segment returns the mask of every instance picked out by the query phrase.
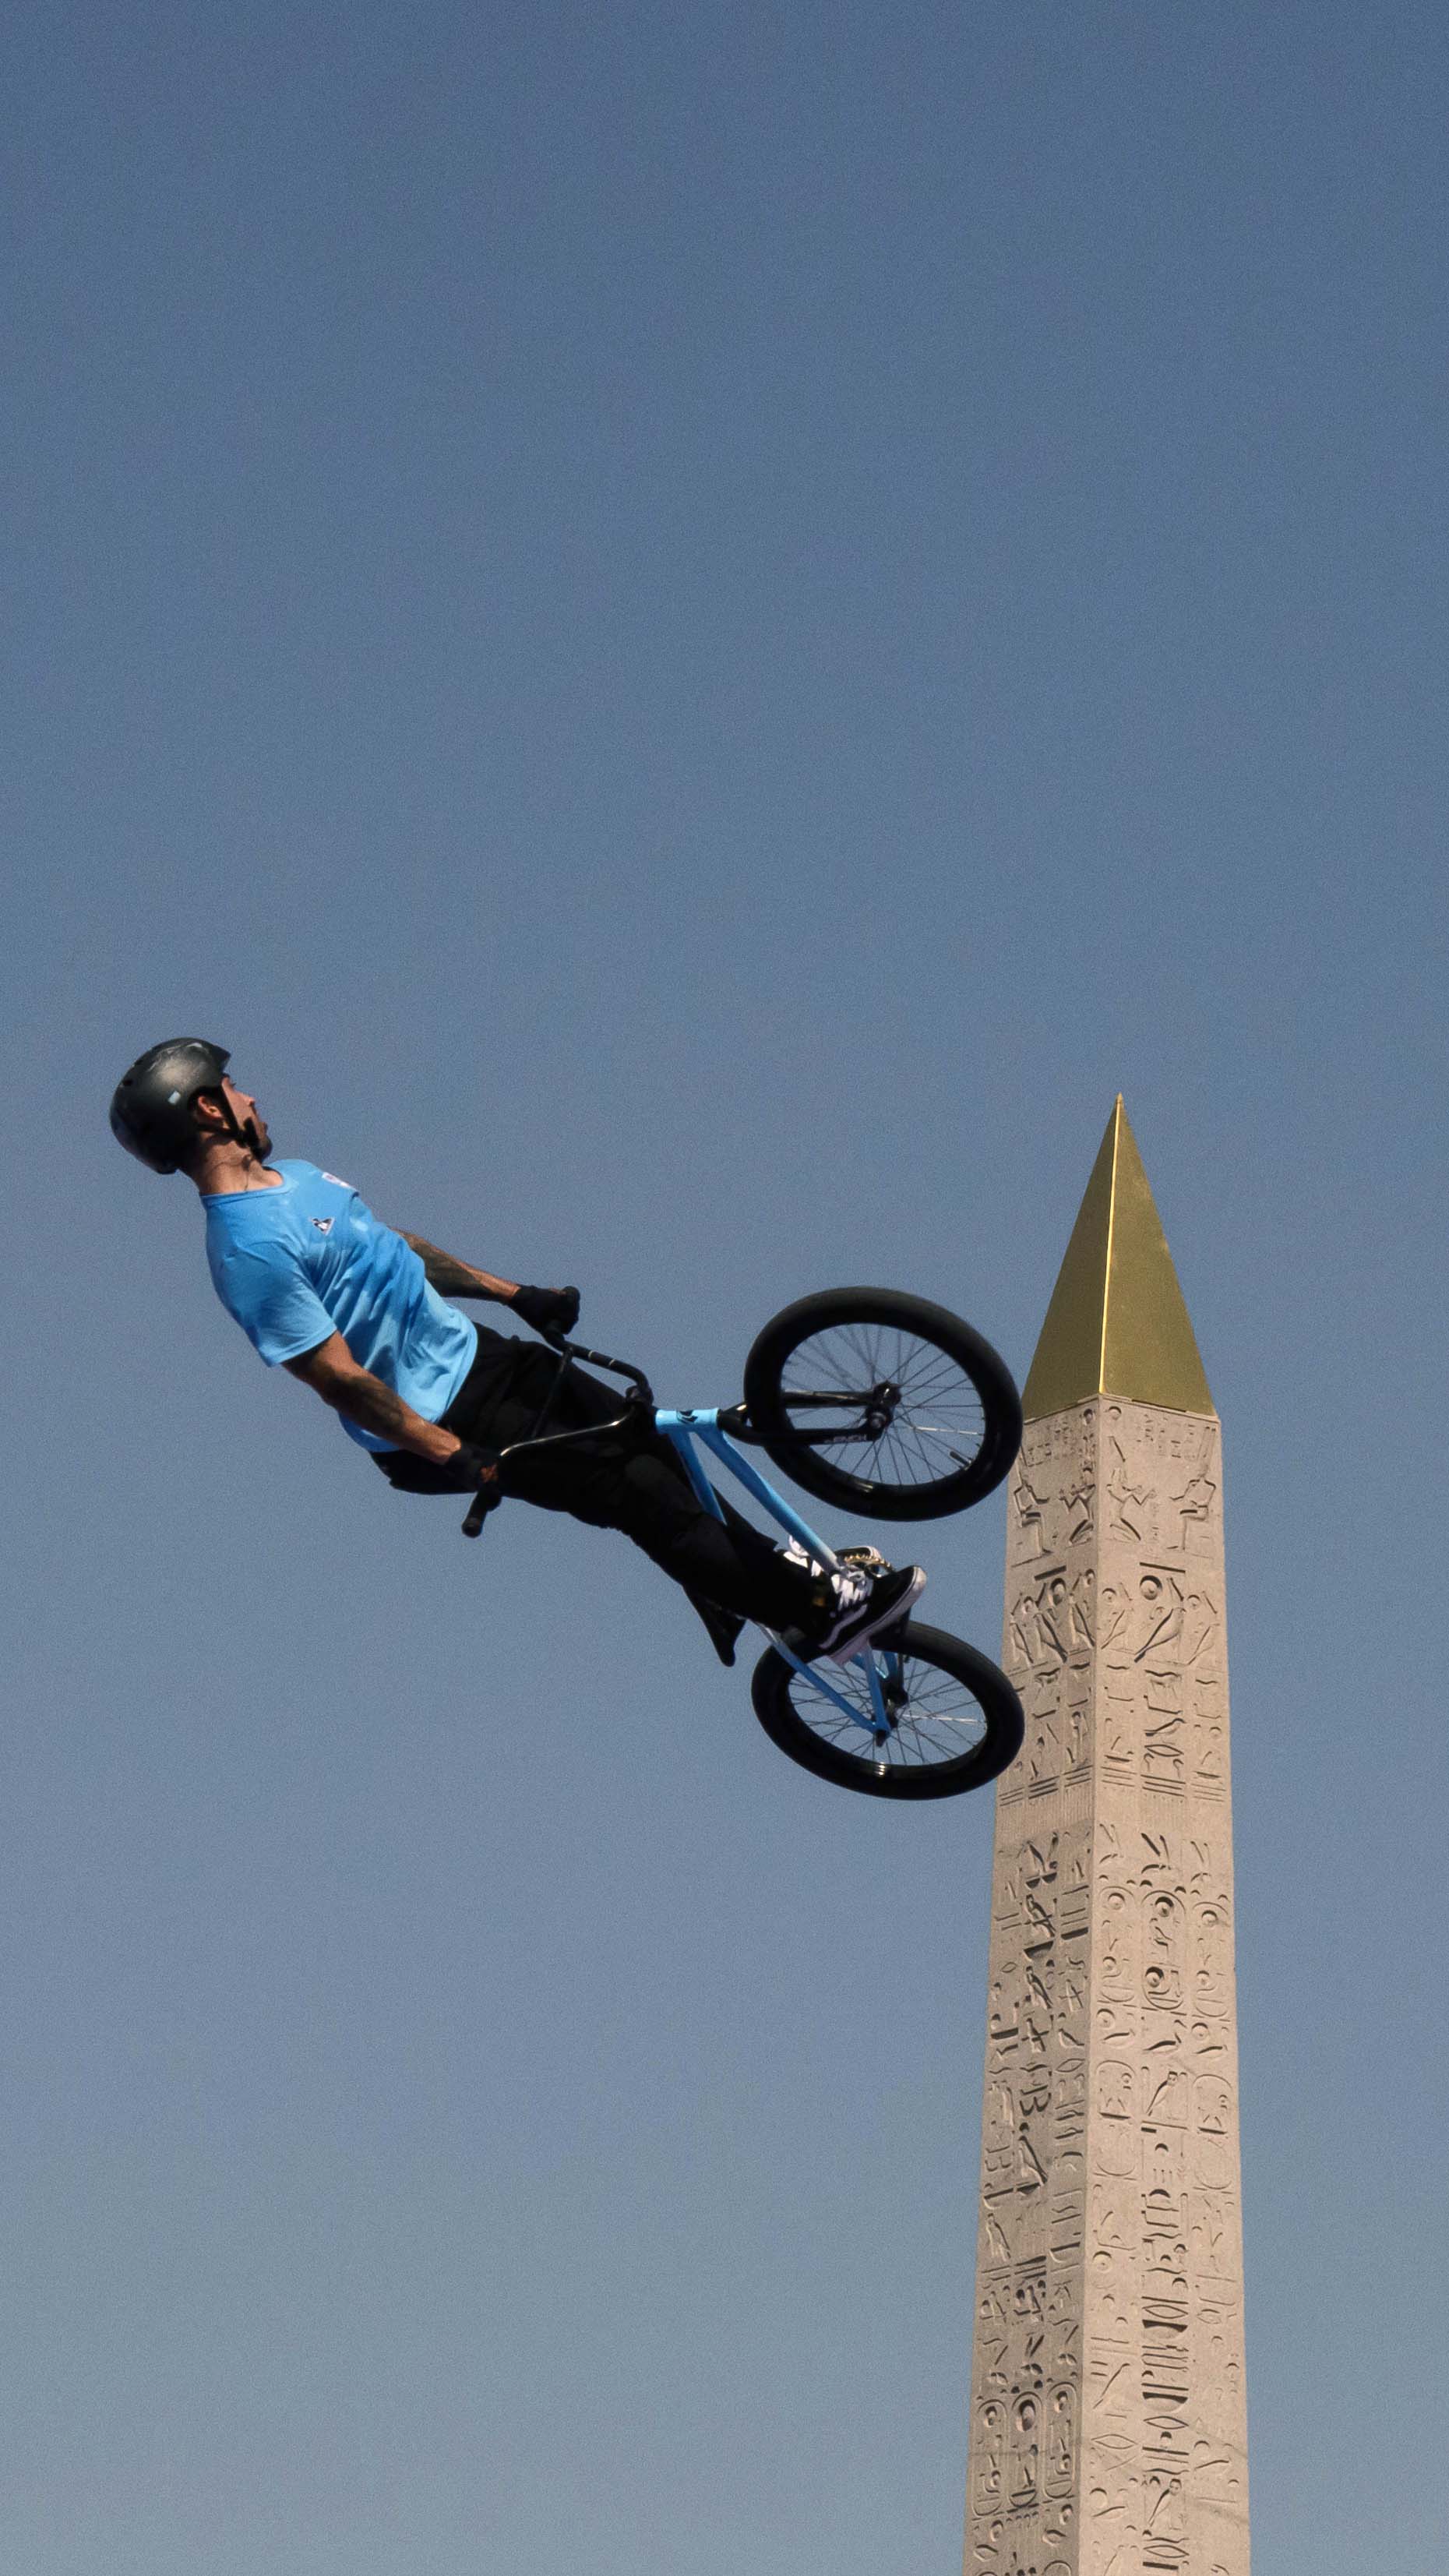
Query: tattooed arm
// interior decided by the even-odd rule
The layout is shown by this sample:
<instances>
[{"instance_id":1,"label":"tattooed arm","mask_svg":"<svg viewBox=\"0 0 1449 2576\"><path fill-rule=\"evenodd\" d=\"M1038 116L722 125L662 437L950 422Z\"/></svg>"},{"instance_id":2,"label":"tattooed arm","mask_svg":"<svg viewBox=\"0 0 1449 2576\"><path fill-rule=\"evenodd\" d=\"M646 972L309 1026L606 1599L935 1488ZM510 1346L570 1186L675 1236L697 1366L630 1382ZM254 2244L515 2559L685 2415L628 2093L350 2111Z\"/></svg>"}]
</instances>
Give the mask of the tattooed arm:
<instances>
[{"instance_id":1,"label":"tattooed arm","mask_svg":"<svg viewBox=\"0 0 1449 2576\"><path fill-rule=\"evenodd\" d=\"M506 1302L523 1322L557 1344L575 1327L579 1310L579 1291L571 1288L560 1290L512 1283L457 1260L422 1238L403 1232L403 1238L423 1261L427 1280L437 1293L447 1298L468 1297Z\"/></svg>"},{"instance_id":2,"label":"tattooed arm","mask_svg":"<svg viewBox=\"0 0 1449 2576\"><path fill-rule=\"evenodd\" d=\"M313 1388L325 1403L367 1431L438 1465L452 1458L461 1445L456 1435L423 1418L390 1388L355 1362L342 1335L335 1333L314 1349L284 1363L290 1373Z\"/></svg>"},{"instance_id":3,"label":"tattooed arm","mask_svg":"<svg viewBox=\"0 0 1449 2576\"><path fill-rule=\"evenodd\" d=\"M518 1285L461 1262L423 1238L398 1229L403 1239L422 1259L429 1284L444 1298L468 1297L510 1302L516 1295Z\"/></svg>"}]
</instances>

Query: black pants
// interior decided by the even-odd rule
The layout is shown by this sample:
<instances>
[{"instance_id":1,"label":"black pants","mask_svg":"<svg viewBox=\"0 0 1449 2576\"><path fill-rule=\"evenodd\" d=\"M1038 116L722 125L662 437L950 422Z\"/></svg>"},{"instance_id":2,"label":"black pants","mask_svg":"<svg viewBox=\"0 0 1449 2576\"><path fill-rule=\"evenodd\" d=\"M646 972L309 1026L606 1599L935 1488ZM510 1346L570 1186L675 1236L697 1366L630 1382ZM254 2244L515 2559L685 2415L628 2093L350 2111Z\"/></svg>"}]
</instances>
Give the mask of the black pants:
<instances>
[{"instance_id":1,"label":"black pants","mask_svg":"<svg viewBox=\"0 0 1449 2576\"><path fill-rule=\"evenodd\" d=\"M726 1503L723 1524L704 1509L670 1440L650 1428L636 1427L525 1454L504 1462L503 1492L594 1526L619 1529L694 1598L772 1627L817 1626L821 1607L816 1581ZM479 1348L468 1376L440 1422L468 1444L500 1449L529 1437L558 1376L558 1358L544 1346L509 1339L479 1326ZM546 1431L572 1431L613 1421L622 1409L622 1396L570 1362L549 1413ZM409 1452L372 1453L395 1488L409 1492L458 1493L472 1487Z\"/></svg>"}]
</instances>

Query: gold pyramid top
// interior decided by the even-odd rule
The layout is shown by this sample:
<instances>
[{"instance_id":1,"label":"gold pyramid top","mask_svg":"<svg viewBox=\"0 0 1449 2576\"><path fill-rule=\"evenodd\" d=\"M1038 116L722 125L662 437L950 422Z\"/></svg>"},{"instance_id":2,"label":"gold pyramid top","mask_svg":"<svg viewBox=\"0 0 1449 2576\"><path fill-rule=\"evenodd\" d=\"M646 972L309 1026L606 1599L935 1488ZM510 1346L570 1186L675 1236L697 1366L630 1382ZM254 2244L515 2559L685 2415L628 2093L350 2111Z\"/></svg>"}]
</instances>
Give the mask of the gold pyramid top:
<instances>
[{"instance_id":1,"label":"gold pyramid top","mask_svg":"<svg viewBox=\"0 0 1449 2576\"><path fill-rule=\"evenodd\" d=\"M1140 1156L1119 1093L1075 1223L1024 1389L1025 1418L1040 1419L1103 1392L1177 1411L1210 1416L1214 1408L1192 1327Z\"/></svg>"}]
</instances>

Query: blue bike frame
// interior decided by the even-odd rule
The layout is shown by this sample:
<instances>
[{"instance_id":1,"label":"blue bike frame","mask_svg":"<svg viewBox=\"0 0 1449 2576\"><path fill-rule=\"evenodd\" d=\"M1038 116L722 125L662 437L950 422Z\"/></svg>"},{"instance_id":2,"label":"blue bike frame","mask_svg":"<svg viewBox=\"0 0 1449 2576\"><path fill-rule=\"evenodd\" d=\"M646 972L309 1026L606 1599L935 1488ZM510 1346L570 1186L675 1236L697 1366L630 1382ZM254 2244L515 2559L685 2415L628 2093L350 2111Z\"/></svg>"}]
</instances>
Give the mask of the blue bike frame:
<instances>
[{"instance_id":1,"label":"blue bike frame","mask_svg":"<svg viewBox=\"0 0 1449 2576\"><path fill-rule=\"evenodd\" d=\"M719 1425L718 1409L655 1410L655 1427L672 1441L703 1507L717 1519L724 1520L719 1498L697 1454L696 1442L709 1451L763 1508L827 1573L839 1570L839 1558L759 1472ZM871 1704L869 1725L879 1741L893 1732L882 1688L882 1668L891 1682L900 1682L900 1657L889 1650L866 1647L850 1660L861 1668L868 1681ZM862 1722L862 1710L828 1680L817 1663L806 1664L774 1630L766 1630L777 1652L824 1698L832 1702L857 1726Z\"/></svg>"}]
</instances>

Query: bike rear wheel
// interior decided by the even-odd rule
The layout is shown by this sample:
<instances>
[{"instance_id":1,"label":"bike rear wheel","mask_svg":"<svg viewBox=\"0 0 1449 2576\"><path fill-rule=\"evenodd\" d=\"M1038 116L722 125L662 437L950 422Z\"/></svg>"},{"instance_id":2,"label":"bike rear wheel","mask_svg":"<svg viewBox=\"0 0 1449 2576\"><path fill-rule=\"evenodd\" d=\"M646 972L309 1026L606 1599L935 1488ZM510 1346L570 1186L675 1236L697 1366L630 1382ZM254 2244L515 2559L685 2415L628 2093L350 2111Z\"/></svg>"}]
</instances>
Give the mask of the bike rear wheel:
<instances>
[{"instance_id":1,"label":"bike rear wheel","mask_svg":"<svg viewBox=\"0 0 1449 2576\"><path fill-rule=\"evenodd\" d=\"M851 1287L802 1298L771 1319L757 1337L746 1363L743 1392L750 1424L775 1465L816 1498L885 1519L908 1520L953 1514L980 1500L1007 1475L1021 1441L1021 1400L1006 1365L980 1334L948 1310L900 1291Z\"/></svg>"},{"instance_id":2,"label":"bike rear wheel","mask_svg":"<svg viewBox=\"0 0 1449 2576\"><path fill-rule=\"evenodd\" d=\"M819 1665L819 1676L849 1704L851 1715L812 1678L814 1668L798 1669L773 1647L758 1661L751 1685L758 1720L777 1747L815 1776L861 1793L888 1799L919 1801L963 1794L986 1784L1006 1768L1020 1748L1025 1727L1021 1703L1006 1674L966 1642L916 1621L906 1621L896 1648L872 1650L892 1726L884 1739L876 1731L870 1682L860 1663Z\"/></svg>"}]
</instances>

